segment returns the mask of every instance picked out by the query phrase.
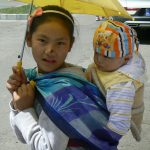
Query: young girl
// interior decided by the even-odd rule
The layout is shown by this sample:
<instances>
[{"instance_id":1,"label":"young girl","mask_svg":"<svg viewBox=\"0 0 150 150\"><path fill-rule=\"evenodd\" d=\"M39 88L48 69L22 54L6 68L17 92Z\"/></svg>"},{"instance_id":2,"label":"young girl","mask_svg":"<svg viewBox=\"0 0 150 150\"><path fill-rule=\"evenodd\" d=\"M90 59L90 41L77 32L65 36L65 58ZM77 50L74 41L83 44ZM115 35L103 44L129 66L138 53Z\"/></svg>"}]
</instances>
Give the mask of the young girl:
<instances>
[{"instance_id":1,"label":"young girl","mask_svg":"<svg viewBox=\"0 0 150 150\"><path fill-rule=\"evenodd\" d=\"M74 21L70 13L66 10L57 6L44 6L46 7L36 9L35 11L29 19L29 30L27 34L27 45L32 48L33 57L37 63L37 67L30 69L26 69L19 72L16 66L13 67L13 73L9 78L7 82L7 87L12 95L12 100L10 104L10 123L15 133L20 141L29 145L32 150L76 150L74 149L83 150L113 150L117 149L118 140L122 137L121 136L113 132L106 127L106 122L107 124L109 114L106 108L105 103L102 99L104 98L96 86L86 80L84 74L84 69L65 62L65 58L70 51L74 40L73 34L74 30ZM35 88L28 82L33 79L35 83Z\"/></svg>"}]
</instances>

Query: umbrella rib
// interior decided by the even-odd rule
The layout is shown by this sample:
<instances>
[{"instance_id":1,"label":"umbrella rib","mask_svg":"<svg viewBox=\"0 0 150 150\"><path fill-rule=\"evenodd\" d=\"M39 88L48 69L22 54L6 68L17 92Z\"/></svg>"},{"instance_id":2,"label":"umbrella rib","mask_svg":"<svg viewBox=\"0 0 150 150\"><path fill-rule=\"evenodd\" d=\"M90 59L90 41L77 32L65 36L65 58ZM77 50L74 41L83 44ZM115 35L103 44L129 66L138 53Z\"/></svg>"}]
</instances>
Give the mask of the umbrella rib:
<instances>
[{"instance_id":1,"label":"umbrella rib","mask_svg":"<svg viewBox=\"0 0 150 150\"><path fill-rule=\"evenodd\" d=\"M103 10L107 17L108 19L109 15L107 15L107 12L106 12L104 7L102 7Z\"/></svg>"},{"instance_id":2,"label":"umbrella rib","mask_svg":"<svg viewBox=\"0 0 150 150\"><path fill-rule=\"evenodd\" d=\"M60 6L63 7L63 0L60 0Z\"/></svg>"},{"instance_id":3,"label":"umbrella rib","mask_svg":"<svg viewBox=\"0 0 150 150\"><path fill-rule=\"evenodd\" d=\"M27 22L25 32L23 43L20 55L19 54L20 62L22 62L24 51L26 40L26 36L28 29L29 25L28 24L28 20ZM34 0L31 0L30 8L29 11L28 16L30 16L32 11L33 4Z\"/></svg>"}]
</instances>

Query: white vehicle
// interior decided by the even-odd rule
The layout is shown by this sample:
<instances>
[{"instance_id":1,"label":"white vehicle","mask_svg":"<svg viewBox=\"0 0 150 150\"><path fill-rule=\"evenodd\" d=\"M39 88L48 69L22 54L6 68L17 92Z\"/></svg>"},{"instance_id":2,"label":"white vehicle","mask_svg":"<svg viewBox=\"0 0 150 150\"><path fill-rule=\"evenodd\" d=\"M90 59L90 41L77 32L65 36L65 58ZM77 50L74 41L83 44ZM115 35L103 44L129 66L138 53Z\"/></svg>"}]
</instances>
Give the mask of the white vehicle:
<instances>
[{"instance_id":1,"label":"white vehicle","mask_svg":"<svg viewBox=\"0 0 150 150\"><path fill-rule=\"evenodd\" d=\"M129 14L134 15L137 11L138 10L142 8L150 8L150 0L118 0L121 4L127 11Z\"/></svg>"},{"instance_id":2,"label":"white vehicle","mask_svg":"<svg viewBox=\"0 0 150 150\"><path fill-rule=\"evenodd\" d=\"M134 20L130 20L127 18L125 18L117 16L113 16L112 19L115 20L126 23L127 24L132 27L137 29L141 28L146 27L150 28L150 0L118 0L122 6L126 9L129 14L132 15L133 19ZM107 18L97 16L96 19L96 21L101 21L106 19Z\"/></svg>"},{"instance_id":3,"label":"white vehicle","mask_svg":"<svg viewBox=\"0 0 150 150\"><path fill-rule=\"evenodd\" d=\"M129 14L133 16L133 20L129 20L123 21L130 26L132 26L134 28L149 27L150 29L150 0L119 0L119 1L124 8L126 9Z\"/></svg>"}]
</instances>

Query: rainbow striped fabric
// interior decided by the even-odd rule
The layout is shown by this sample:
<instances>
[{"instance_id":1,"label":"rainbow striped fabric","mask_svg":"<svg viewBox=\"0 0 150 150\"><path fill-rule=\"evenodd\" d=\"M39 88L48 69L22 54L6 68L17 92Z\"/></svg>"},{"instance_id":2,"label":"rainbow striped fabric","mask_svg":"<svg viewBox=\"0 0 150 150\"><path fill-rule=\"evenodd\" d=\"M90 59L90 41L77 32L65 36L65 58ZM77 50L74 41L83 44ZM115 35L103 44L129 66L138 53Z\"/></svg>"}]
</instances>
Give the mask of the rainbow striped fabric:
<instances>
[{"instance_id":1,"label":"rainbow striped fabric","mask_svg":"<svg viewBox=\"0 0 150 150\"><path fill-rule=\"evenodd\" d=\"M100 24L100 25L96 30L94 35L93 42L95 52L96 52L104 56L106 56L110 58L120 58L125 56L128 54L132 54L133 50L134 52L135 43L138 49L138 42L137 35L134 29L133 29L127 25L124 24L120 22L109 20L107 20Z\"/></svg>"}]
</instances>

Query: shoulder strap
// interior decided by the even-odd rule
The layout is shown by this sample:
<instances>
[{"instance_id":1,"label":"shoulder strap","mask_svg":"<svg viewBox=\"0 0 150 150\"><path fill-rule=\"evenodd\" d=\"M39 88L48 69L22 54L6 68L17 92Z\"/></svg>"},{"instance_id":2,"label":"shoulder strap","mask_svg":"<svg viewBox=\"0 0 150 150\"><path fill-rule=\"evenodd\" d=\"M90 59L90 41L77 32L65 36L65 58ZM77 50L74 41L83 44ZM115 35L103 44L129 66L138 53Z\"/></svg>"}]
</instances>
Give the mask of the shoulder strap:
<instances>
[{"instance_id":1,"label":"shoulder strap","mask_svg":"<svg viewBox=\"0 0 150 150\"><path fill-rule=\"evenodd\" d=\"M106 96L106 92L104 87L101 81L101 79L97 78L97 76L95 68L91 68L92 79L93 81L97 86L105 98Z\"/></svg>"}]
</instances>

